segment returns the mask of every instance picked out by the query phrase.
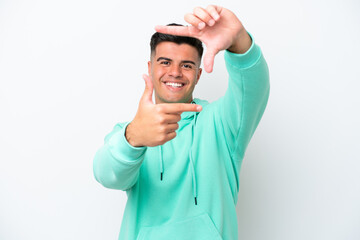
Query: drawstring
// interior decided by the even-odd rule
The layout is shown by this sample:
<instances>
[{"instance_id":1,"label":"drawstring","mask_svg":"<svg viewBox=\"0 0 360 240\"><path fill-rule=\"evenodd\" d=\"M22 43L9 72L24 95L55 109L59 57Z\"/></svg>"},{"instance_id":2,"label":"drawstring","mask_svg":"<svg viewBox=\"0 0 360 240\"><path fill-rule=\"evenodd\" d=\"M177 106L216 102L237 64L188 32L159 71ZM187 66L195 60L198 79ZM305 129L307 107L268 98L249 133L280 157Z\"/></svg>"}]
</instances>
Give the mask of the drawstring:
<instances>
[{"instance_id":1,"label":"drawstring","mask_svg":"<svg viewBox=\"0 0 360 240\"><path fill-rule=\"evenodd\" d=\"M163 171L164 173L163 162L162 149L162 145L160 145L159 148L160 164L160 179L162 182L163 178Z\"/></svg>"},{"instance_id":2,"label":"drawstring","mask_svg":"<svg viewBox=\"0 0 360 240\"><path fill-rule=\"evenodd\" d=\"M194 165L192 157L192 155L190 152L189 156L190 154L191 170L192 174L192 178L193 194L195 202L195 205L197 205L197 195L196 182L196 178L195 174ZM191 153L191 150L190 151Z\"/></svg>"},{"instance_id":3,"label":"drawstring","mask_svg":"<svg viewBox=\"0 0 360 240\"><path fill-rule=\"evenodd\" d=\"M191 145L189 153L189 157L191 168L192 178L193 196L195 201L195 205L197 205L197 190L196 185L197 187L196 178L196 174L194 166L194 163L192 155L193 142L194 136L194 130L196 122L197 115L198 114L194 113L194 116L192 124L192 138Z\"/></svg>"},{"instance_id":4,"label":"drawstring","mask_svg":"<svg viewBox=\"0 0 360 240\"><path fill-rule=\"evenodd\" d=\"M197 116L196 112L194 112L191 129L192 133L192 137L189 154L189 158L191 170L192 180L193 198L194 196L195 205L197 205L197 190L196 186L197 186L196 178L196 174L194 166L194 161L192 156L192 152L194 135L194 130L196 122ZM159 149L160 167L160 178L161 182L163 180L164 166L163 162L162 145L159 145ZM194 100L190 103L195 104Z\"/></svg>"}]
</instances>

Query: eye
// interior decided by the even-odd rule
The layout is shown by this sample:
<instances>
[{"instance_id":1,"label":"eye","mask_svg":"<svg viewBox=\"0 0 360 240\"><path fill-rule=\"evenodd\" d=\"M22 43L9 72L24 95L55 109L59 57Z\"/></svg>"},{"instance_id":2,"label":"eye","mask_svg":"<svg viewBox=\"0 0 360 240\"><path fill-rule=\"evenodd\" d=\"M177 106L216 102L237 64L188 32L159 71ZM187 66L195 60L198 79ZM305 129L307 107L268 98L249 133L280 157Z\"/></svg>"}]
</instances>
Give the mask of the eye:
<instances>
[{"instance_id":1,"label":"eye","mask_svg":"<svg viewBox=\"0 0 360 240\"><path fill-rule=\"evenodd\" d=\"M183 67L188 69L192 69L194 67L190 64L184 64Z\"/></svg>"},{"instance_id":2,"label":"eye","mask_svg":"<svg viewBox=\"0 0 360 240\"><path fill-rule=\"evenodd\" d=\"M161 61L160 64L163 65L169 65L171 63L168 61Z\"/></svg>"}]
</instances>

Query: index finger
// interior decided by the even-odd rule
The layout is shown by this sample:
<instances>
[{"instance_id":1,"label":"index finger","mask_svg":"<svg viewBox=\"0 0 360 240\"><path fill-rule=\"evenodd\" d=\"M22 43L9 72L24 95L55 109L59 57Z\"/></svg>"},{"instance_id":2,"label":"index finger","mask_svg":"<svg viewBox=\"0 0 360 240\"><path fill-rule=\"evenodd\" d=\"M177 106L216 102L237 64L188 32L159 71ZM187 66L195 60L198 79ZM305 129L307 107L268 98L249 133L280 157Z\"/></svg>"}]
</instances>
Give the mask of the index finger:
<instances>
[{"instance_id":1,"label":"index finger","mask_svg":"<svg viewBox=\"0 0 360 240\"><path fill-rule=\"evenodd\" d=\"M165 113L172 114L180 114L184 112L199 112L202 110L202 106L200 105L188 103L164 103L162 104L161 104Z\"/></svg>"},{"instance_id":2,"label":"index finger","mask_svg":"<svg viewBox=\"0 0 360 240\"><path fill-rule=\"evenodd\" d=\"M155 30L160 33L172 35L182 36L193 37L198 33L198 31L195 27L191 26L169 26L157 25L156 27L155 25Z\"/></svg>"}]
</instances>

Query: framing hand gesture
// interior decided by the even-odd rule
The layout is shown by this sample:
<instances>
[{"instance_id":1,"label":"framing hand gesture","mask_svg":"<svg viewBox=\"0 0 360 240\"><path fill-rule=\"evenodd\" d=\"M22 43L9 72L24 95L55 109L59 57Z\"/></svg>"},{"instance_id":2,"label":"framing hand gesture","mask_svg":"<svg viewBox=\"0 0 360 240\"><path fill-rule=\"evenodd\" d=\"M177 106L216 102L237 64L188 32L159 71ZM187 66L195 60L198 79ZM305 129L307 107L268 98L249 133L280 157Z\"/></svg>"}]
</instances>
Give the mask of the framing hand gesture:
<instances>
[{"instance_id":1,"label":"framing hand gesture","mask_svg":"<svg viewBox=\"0 0 360 240\"><path fill-rule=\"evenodd\" d=\"M251 47L251 39L240 21L233 12L225 8L218 6L210 5L205 9L200 7L196 7L193 12L185 15L185 21L192 25L188 26L156 26L155 30L161 33L174 35L187 36L196 38L200 40L206 45L207 49L204 58L204 67L207 72L212 73L215 55L220 51L226 49L235 53L244 53Z\"/></svg>"}]
</instances>

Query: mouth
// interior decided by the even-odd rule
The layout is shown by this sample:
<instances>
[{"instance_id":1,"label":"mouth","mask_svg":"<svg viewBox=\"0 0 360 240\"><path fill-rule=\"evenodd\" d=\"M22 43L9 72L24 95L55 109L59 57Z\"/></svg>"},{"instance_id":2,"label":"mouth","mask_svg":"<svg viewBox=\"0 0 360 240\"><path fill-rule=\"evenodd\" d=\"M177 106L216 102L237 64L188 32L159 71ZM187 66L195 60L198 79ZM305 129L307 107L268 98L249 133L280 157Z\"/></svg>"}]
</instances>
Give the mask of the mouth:
<instances>
[{"instance_id":1,"label":"mouth","mask_svg":"<svg viewBox=\"0 0 360 240\"><path fill-rule=\"evenodd\" d=\"M163 83L167 88L168 89L172 91L179 91L183 89L186 84L185 83L175 82L165 82L167 81L163 82Z\"/></svg>"}]
</instances>

